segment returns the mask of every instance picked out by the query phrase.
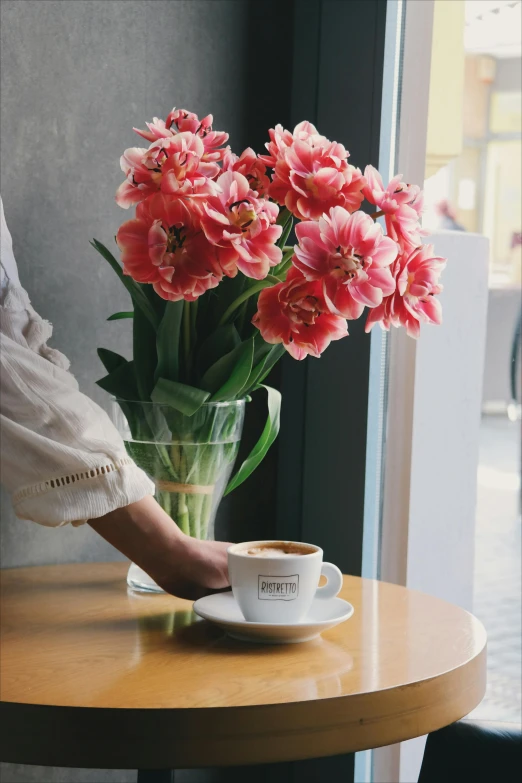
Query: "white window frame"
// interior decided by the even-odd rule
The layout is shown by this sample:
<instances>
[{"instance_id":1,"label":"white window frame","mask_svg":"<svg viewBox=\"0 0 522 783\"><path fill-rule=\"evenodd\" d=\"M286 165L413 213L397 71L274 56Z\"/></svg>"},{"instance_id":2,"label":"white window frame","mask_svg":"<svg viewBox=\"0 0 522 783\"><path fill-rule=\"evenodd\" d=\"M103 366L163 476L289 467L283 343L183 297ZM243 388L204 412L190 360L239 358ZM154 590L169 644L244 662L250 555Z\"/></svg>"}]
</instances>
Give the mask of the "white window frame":
<instances>
[{"instance_id":1,"label":"white window frame","mask_svg":"<svg viewBox=\"0 0 522 783\"><path fill-rule=\"evenodd\" d=\"M401 330L393 330L389 336L388 388L386 441L384 447L384 477L382 523L379 572L382 580L405 585L406 576L410 477L412 436L415 363L417 344ZM391 121L397 123L398 143L396 167L410 182L423 182L425 168L429 91L434 5L434 0L406 1L402 10L404 29L402 44L402 83L398 85L400 92L400 111ZM391 783L400 779L401 745L397 744L373 750L373 783Z\"/></svg>"},{"instance_id":2,"label":"white window frame","mask_svg":"<svg viewBox=\"0 0 522 783\"><path fill-rule=\"evenodd\" d=\"M487 308L487 266L488 244L484 237L456 232L444 232L434 238L436 252L451 258L444 277L447 288L443 303L454 332L436 334L436 327L425 327L419 341L411 340L403 330L392 330L389 337L387 426L384 448L384 475L380 575L382 580L422 590L471 609L473 578L474 517L476 497L476 475ZM407 182L424 182L434 6L434 0L406 0L405 7L397 164L395 168ZM426 738L418 739L375 750L373 754L373 783L413 783L417 780ZM454 454L448 440L449 426L459 430ZM464 292L466 296L460 316L458 299ZM433 477L437 472L442 478L441 485L434 486ZM446 396L443 405L437 399L441 394ZM458 486L452 478L459 475Z\"/></svg>"}]
</instances>

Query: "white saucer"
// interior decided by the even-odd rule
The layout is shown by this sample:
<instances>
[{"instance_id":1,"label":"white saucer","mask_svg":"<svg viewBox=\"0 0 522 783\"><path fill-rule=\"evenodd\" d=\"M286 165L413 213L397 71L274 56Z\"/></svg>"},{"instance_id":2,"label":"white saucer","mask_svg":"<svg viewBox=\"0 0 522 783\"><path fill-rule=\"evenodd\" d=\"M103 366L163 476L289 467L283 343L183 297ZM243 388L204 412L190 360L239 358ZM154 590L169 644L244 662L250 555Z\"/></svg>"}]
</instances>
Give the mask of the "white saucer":
<instances>
[{"instance_id":1,"label":"white saucer","mask_svg":"<svg viewBox=\"0 0 522 783\"><path fill-rule=\"evenodd\" d=\"M224 592L203 597L195 602L193 608L196 614L224 629L231 637L244 641L271 644L296 643L312 640L327 630L350 618L354 612L353 606L345 600L339 598L315 600L306 618L299 623L290 624L278 623L270 624L246 621L231 592Z\"/></svg>"}]
</instances>

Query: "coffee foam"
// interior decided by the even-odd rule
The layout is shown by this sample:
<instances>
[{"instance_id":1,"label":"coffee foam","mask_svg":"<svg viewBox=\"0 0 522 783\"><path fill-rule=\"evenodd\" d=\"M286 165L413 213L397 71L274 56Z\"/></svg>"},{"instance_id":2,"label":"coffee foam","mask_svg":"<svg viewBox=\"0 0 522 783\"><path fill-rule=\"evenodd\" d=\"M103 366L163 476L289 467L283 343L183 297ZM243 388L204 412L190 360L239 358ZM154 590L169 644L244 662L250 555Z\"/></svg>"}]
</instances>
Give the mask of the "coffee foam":
<instances>
[{"instance_id":1,"label":"coffee foam","mask_svg":"<svg viewBox=\"0 0 522 783\"><path fill-rule=\"evenodd\" d=\"M294 555L300 555L305 553L299 552L294 552L286 551L280 548L270 547L255 547L245 551L247 555L265 558L274 557L282 557L280 558L288 557Z\"/></svg>"},{"instance_id":2,"label":"coffee foam","mask_svg":"<svg viewBox=\"0 0 522 783\"><path fill-rule=\"evenodd\" d=\"M317 550L313 547L308 545L291 542L277 542L255 545L249 548L243 549L236 553L253 557L270 558L280 558L298 556L303 556L315 553Z\"/></svg>"}]
</instances>

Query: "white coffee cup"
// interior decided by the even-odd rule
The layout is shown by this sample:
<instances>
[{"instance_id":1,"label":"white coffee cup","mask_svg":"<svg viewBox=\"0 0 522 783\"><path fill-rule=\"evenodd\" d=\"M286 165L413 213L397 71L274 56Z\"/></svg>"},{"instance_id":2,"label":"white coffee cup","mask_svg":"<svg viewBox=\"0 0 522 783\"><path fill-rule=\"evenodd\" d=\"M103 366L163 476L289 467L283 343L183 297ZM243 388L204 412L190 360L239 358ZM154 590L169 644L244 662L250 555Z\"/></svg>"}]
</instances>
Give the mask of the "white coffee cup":
<instances>
[{"instance_id":1,"label":"white coffee cup","mask_svg":"<svg viewBox=\"0 0 522 783\"><path fill-rule=\"evenodd\" d=\"M342 588L343 580L341 571L331 563L322 563L323 551L319 546L297 542L265 540L234 544L228 548L228 566L233 595L247 621L269 623L297 623L304 619L314 599L329 599L335 597ZM327 585L317 587L321 574L327 578Z\"/></svg>"}]
</instances>

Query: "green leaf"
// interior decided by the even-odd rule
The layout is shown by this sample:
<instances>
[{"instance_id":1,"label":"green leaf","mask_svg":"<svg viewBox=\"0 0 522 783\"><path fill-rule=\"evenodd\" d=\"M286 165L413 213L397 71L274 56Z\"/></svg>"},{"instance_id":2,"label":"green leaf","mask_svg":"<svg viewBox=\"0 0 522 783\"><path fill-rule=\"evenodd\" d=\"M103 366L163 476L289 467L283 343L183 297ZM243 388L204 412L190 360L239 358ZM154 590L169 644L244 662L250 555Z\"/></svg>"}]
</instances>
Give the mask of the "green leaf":
<instances>
[{"instance_id":1,"label":"green leaf","mask_svg":"<svg viewBox=\"0 0 522 783\"><path fill-rule=\"evenodd\" d=\"M128 291L133 301L134 305L142 311L155 329L158 327L159 320L154 308L139 286L130 276L124 275L122 267L106 247L94 238L90 243L110 265Z\"/></svg>"},{"instance_id":2,"label":"green leaf","mask_svg":"<svg viewBox=\"0 0 522 783\"><path fill-rule=\"evenodd\" d=\"M192 416L210 396L209 392L163 378L159 378L153 391L151 397L153 402L167 405L179 411L187 416Z\"/></svg>"},{"instance_id":3,"label":"green leaf","mask_svg":"<svg viewBox=\"0 0 522 783\"><path fill-rule=\"evenodd\" d=\"M167 302L167 301L158 295L151 284L145 283L136 283L137 286L156 314L158 325L163 316Z\"/></svg>"},{"instance_id":4,"label":"green leaf","mask_svg":"<svg viewBox=\"0 0 522 783\"><path fill-rule=\"evenodd\" d=\"M138 439L140 435L140 410L136 408L135 402L139 397L136 381L133 362L129 362L115 352L99 347L98 354L109 374L97 382L98 385L118 399L118 403L127 421L133 437Z\"/></svg>"},{"instance_id":5,"label":"green leaf","mask_svg":"<svg viewBox=\"0 0 522 783\"><path fill-rule=\"evenodd\" d=\"M155 382L155 374L157 363L156 338L156 331L146 316L140 309L136 309L133 324L133 358L137 384L140 400L149 401Z\"/></svg>"},{"instance_id":6,"label":"green leaf","mask_svg":"<svg viewBox=\"0 0 522 783\"><path fill-rule=\"evenodd\" d=\"M238 273L235 277L231 278L225 277L219 285L218 289L211 289L201 296L198 300L198 333L201 337L202 341L212 333L219 322L224 312L229 306L243 291L247 284L252 282L241 273Z\"/></svg>"},{"instance_id":7,"label":"green leaf","mask_svg":"<svg viewBox=\"0 0 522 783\"><path fill-rule=\"evenodd\" d=\"M230 352L242 342L236 328L233 324L228 324L216 328L206 339L202 344L198 352L196 359L196 369L198 376L202 376L213 364L226 354Z\"/></svg>"},{"instance_id":8,"label":"green leaf","mask_svg":"<svg viewBox=\"0 0 522 783\"><path fill-rule=\"evenodd\" d=\"M281 235L279 239L276 244L279 248L283 249L293 228L293 218L291 214L287 222L283 226L283 230Z\"/></svg>"},{"instance_id":9,"label":"green leaf","mask_svg":"<svg viewBox=\"0 0 522 783\"><path fill-rule=\"evenodd\" d=\"M175 302L168 301L157 333L156 342L158 361L155 376L156 380L161 377L173 381L177 381L179 377L179 349L180 333L183 311L183 301Z\"/></svg>"},{"instance_id":10,"label":"green leaf","mask_svg":"<svg viewBox=\"0 0 522 783\"><path fill-rule=\"evenodd\" d=\"M107 318L107 321L113 321L132 318L134 317L134 315L133 311L121 311L123 312L118 312L113 314Z\"/></svg>"},{"instance_id":11,"label":"green leaf","mask_svg":"<svg viewBox=\"0 0 522 783\"><path fill-rule=\"evenodd\" d=\"M201 380L200 384L203 388L207 389L212 393L216 392L226 382L230 375L241 354L243 342L237 345L237 346L214 362L204 374Z\"/></svg>"},{"instance_id":12,"label":"green leaf","mask_svg":"<svg viewBox=\"0 0 522 783\"><path fill-rule=\"evenodd\" d=\"M278 225L282 225L285 226L285 225L292 216L291 212L285 207L279 211L279 213L276 222Z\"/></svg>"},{"instance_id":13,"label":"green leaf","mask_svg":"<svg viewBox=\"0 0 522 783\"><path fill-rule=\"evenodd\" d=\"M232 400L241 396L242 392L248 381L252 368L254 352L254 338L251 339L241 344L238 359L229 377L216 393L211 398L212 402Z\"/></svg>"},{"instance_id":14,"label":"green leaf","mask_svg":"<svg viewBox=\"0 0 522 783\"><path fill-rule=\"evenodd\" d=\"M247 350L245 346L253 340L251 337L248 341L238 344L235 348L219 358L204 374L201 380L201 384L202 388L208 389L211 393L215 393L223 387L225 383L229 380L234 371L234 369Z\"/></svg>"},{"instance_id":15,"label":"green leaf","mask_svg":"<svg viewBox=\"0 0 522 783\"><path fill-rule=\"evenodd\" d=\"M258 330L256 328L254 339L254 358L253 363L254 367L265 358L272 348L273 346L265 341Z\"/></svg>"},{"instance_id":16,"label":"green leaf","mask_svg":"<svg viewBox=\"0 0 522 783\"><path fill-rule=\"evenodd\" d=\"M285 352L285 347L281 344L270 346L270 350L263 360L260 362L253 368L247 384L244 389L243 393L247 393L257 388L270 372Z\"/></svg>"},{"instance_id":17,"label":"green leaf","mask_svg":"<svg viewBox=\"0 0 522 783\"><path fill-rule=\"evenodd\" d=\"M244 461L235 475L230 481L224 494L227 495L235 489L249 477L262 461L279 433L280 423L281 393L271 387L265 386L268 396L268 418L260 438L245 461Z\"/></svg>"},{"instance_id":18,"label":"green leaf","mask_svg":"<svg viewBox=\"0 0 522 783\"><path fill-rule=\"evenodd\" d=\"M235 300L230 304L221 317L219 321L219 325L225 325L230 317L232 316L232 322L239 316L239 309L242 304L251 298L255 296L257 301L260 291L277 283L282 282L270 274L267 277L260 281L255 282L254 284L250 286Z\"/></svg>"},{"instance_id":19,"label":"green leaf","mask_svg":"<svg viewBox=\"0 0 522 783\"><path fill-rule=\"evenodd\" d=\"M108 349L102 348L98 348L98 356L108 373L111 373L119 367L127 363L127 360L122 356Z\"/></svg>"},{"instance_id":20,"label":"green leaf","mask_svg":"<svg viewBox=\"0 0 522 783\"><path fill-rule=\"evenodd\" d=\"M294 247L284 253L281 262L277 266L273 268L272 272L276 276L282 281L286 278L286 273L292 264L292 260L294 253Z\"/></svg>"},{"instance_id":21,"label":"green leaf","mask_svg":"<svg viewBox=\"0 0 522 783\"><path fill-rule=\"evenodd\" d=\"M124 363L109 372L109 374L97 381L97 385L115 397L123 400L134 401L139 399L139 396L134 371L134 362L128 362L124 360Z\"/></svg>"}]
</instances>

